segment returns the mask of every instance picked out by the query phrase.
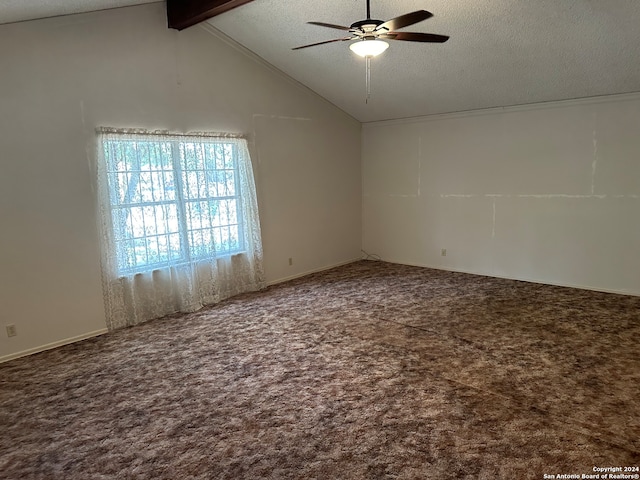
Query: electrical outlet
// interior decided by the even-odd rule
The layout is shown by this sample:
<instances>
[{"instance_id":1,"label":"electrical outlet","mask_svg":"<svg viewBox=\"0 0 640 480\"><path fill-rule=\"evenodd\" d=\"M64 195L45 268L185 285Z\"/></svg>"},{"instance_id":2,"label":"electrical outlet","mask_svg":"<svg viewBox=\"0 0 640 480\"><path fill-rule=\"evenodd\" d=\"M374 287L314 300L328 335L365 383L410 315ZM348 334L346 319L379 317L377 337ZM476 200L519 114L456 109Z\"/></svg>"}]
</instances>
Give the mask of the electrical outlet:
<instances>
[{"instance_id":1,"label":"electrical outlet","mask_svg":"<svg viewBox=\"0 0 640 480\"><path fill-rule=\"evenodd\" d=\"M6 329L7 337L13 337L17 335L16 326L13 324L9 325L6 325Z\"/></svg>"},{"instance_id":2,"label":"electrical outlet","mask_svg":"<svg viewBox=\"0 0 640 480\"><path fill-rule=\"evenodd\" d=\"M448 249L444 248L442 249L441 250L441 256L446 256L447 254L447 250Z\"/></svg>"},{"instance_id":3,"label":"electrical outlet","mask_svg":"<svg viewBox=\"0 0 640 480\"><path fill-rule=\"evenodd\" d=\"M292 266L293 264L293 259L290 257L289 256L288 262L289 266Z\"/></svg>"}]
</instances>

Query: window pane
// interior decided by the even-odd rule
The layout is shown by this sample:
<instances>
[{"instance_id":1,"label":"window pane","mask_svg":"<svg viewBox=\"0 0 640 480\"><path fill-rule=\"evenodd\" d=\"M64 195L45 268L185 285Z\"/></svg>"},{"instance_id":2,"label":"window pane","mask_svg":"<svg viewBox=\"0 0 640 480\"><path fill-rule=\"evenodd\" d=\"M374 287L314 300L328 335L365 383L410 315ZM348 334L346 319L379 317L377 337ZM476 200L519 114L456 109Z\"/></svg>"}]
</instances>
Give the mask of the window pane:
<instances>
[{"instance_id":1,"label":"window pane","mask_svg":"<svg viewBox=\"0 0 640 480\"><path fill-rule=\"evenodd\" d=\"M163 193L164 197L160 200L166 200L170 201L176 199L175 193L174 174L170 171L171 172L164 171L162 174L162 178L157 181L162 182L163 188Z\"/></svg>"},{"instance_id":2,"label":"window pane","mask_svg":"<svg viewBox=\"0 0 640 480\"><path fill-rule=\"evenodd\" d=\"M157 237L153 236L147 236L146 239L147 256L148 260L147 263L157 263L159 255Z\"/></svg>"},{"instance_id":3,"label":"window pane","mask_svg":"<svg viewBox=\"0 0 640 480\"><path fill-rule=\"evenodd\" d=\"M134 261L131 266L140 266L148 264L148 260L146 248L146 240L143 238L137 238L133 240L134 253L133 251Z\"/></svg>"},{"instance_id":4,"label":"window pane","mask_svg":"<svg viewBox=\"0 0 640 480\"><path fill-rule=\"evenodd\" d=\"M125 203L126 194L128 187L128 174L124 172L119 173L115 174L115 189L117 197L117 203Z\"/></svg>"},{"instance_id":5,"label":"window pane","mask_svg":"<svg viewBox=\"0 0 640 480\"><path fill-rule=\"evenodd\" d=\"M211 174L212 180L215 186L216 196L226 196L225 187L225 178L223 170L217 170Z\"/></svg>"},{"instance_id":6,"label":"window pane","mask_svg":"<svg viewBox=\"0 0 640 480\"><path fill-rule=\"evenodd\" d=\"M227 227L222 227L220 228L221 238L221 246L222 250L226 250L226 251L230 250L229 243L229 228Z\"/></svg>"},{"instance_id":7,"label":"window pane","mask_svg":"<svg viewBox=\"0 0 640 480\"><path fill-rule=\"evenodd\" d=\"M225 170L225 187L226 191L225 195L230 196L236 196L235 171L231 170Z\"/></svg>"},{"instance_id":8,"label":"window pane","mask_svg":"<svg viewBox=\"0 0 640 480\"><path fill-rule=\"evenodd\" d=\"M182 251L180 238L179 234L174 234L168 235L169 246L168 244L169 258L172 260L176 260L182 258Z\"/></svg>"},{"instance_id":9,"label":"window pane","mask_svg":"<svg viewBox=\"0 0 640 480\"><path fill-rule=\"evenodd\" d=\"M216 250L217 251L223 251L222 242L221 238L220 227L213 229L214 246Z\"/></svg>"},{"instance_id":10,"label":"window pane","mask_svg":"<svg viewBox=\"0 0 640 480\"><path fill-rule=\"evenodd\" d=\"M154 201L153 195L152 182L152 177L150 172L141 172L139 175L139 184L140 198L140 202L150 202Z\"/></svg>"},{"instance_id":11,"label":"window pane","mask_svg":"<svg viewBox=\"0 0 640 480\"><path fill-rule=\"evenodd\" d=\"M234 225L229 227L229 238L230 250L239 250L240 248L240 239L238 225Z\"/></svg>"},{"instance_id":12,"label":"window pane","mask_svg":"<svg viewBox=\"0 0 640 480\"><path fill-rule=\"evenodd\" d=\"M223 150L223 154L224 168L229 169L234 169L237 167L237 163L235 159L235 150L233 145L229 144L225 144Z\"/></svg>"}]
</instances>

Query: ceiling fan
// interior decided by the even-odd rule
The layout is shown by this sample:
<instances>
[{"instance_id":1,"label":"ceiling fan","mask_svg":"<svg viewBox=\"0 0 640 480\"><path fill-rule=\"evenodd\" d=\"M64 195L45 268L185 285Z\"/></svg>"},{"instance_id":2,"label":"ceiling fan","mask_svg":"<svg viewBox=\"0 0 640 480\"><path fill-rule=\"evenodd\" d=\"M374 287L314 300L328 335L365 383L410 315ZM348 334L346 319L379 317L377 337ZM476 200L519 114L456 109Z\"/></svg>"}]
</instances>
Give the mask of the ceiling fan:
<instances>
[{"instance_id":1,"label":"ceiling fan","mask_svg":"<svg viewBox=\"0 0 640 480\"><path fill-rule=\"evenodd\" d=\"M358 40L350 45L350 49L360 56L368 58L378 55L388 49L388 44L383 40L395 40L415 42L438 43L443 43L449 40L449 36L426 33L408 32L397 32L396 30L409 26L430 18L433 14L425 10L420 10L405 14L386 21L371 19L370 10L370 0L366 0L366 8L367 18L353 23L350 27L321 22L307 22L310 24L349 32L350 36L310 44L292 48L292 50L296 50L336 42Z\"/></svg>"}]
</instances>

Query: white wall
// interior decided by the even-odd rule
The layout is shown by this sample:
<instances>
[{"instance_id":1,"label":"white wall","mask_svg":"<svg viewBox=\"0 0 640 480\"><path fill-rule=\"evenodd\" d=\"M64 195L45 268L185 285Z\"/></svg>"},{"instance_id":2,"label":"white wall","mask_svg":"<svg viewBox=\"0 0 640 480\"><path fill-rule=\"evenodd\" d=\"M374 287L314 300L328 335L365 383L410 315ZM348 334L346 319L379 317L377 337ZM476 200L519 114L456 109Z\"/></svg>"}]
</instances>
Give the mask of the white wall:
<instances>
[{"instance_id":1,"label":"white wall","mask_svg":"<svg viewBox=\"0 0 640 480\"><path fill-rule=\"evenodd\" d=\"M0 360L105 330L101 288L91 161L95 126L136 127L184 132L201 130L243 132L250 136L262 221L267 281L271 282L360 258L361 216L360 124L316 95L199 26L180 32L167 29L163 3L0 26L0 306ZM16 324L18 336L7 339L4 325Z\"/></svg>"},{"instance_id":2,"label":"white wall","mask_svg":"<svg viewBox=\"0 0 640 480\"><path fill-rule=\"evenodd\" d=\"M634 294L640 293L640 95L626 95L588 100L484 111L402 121L365 124L363 128L363 249L390 261L495 276ZM441 256L441 249L447 249L447 256Z\"/></svg>"}]
</instances>

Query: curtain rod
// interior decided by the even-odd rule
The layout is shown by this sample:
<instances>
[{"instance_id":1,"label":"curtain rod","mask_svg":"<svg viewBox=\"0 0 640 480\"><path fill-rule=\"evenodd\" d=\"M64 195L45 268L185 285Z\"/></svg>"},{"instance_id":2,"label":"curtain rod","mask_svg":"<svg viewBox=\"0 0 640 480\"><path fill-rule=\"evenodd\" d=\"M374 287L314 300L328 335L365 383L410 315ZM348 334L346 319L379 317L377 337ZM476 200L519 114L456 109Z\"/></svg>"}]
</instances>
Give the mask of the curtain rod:
<instances>
[{"instance_id":1,"label":"curtain rod","mask_svg":"<svg viewBox=\"0 0 640 480\"><path fill-rule=\"evenodd\" d=\"M231 138L246 139L246 136L242 134L223 132L200 132L200 131L185 133L175 133L168 130L156 130L152 131L138 128L126 128L104 127L99 127L95 129L97 133L104 133L136 135L153 136L164 136L187 137L225 138Z\"/></svg>"}]
</instances>

